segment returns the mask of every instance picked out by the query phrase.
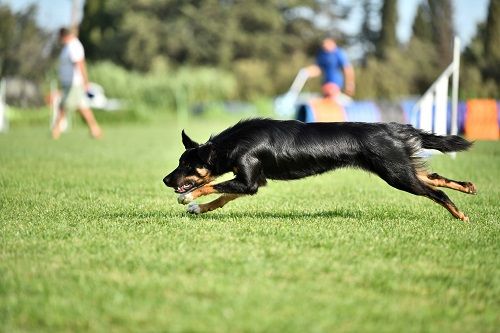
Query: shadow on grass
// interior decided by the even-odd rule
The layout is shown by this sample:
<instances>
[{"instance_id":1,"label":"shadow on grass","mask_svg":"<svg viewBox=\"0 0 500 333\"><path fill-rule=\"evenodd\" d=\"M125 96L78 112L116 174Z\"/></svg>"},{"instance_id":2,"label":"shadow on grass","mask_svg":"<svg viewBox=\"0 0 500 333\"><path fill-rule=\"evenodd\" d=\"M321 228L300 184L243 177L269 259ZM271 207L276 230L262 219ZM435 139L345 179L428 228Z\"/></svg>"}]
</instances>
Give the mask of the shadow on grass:
<instances>
[{"instance_id":1,"label":"shadow on grass","mask_svg":"<svg viewBox=\"0 0 500 333\"><path fill-rule=\"evenodd\" d=\"M343 218L347 219L362 218L363 214L357 211L349 211L341 209L322 211L316 211L312 212L304 211L266 211L244 210L236 212L234 211L226 211L222 210L199 215L194 215L186 212L184 208L176 210L152 210L138 211L140 210L108 212L104 213L102 217L109 219L163 219L167 220L183 218L189 218L207 220L211 220L215 218L220 219L282 219L297 220L323 218Z\"/></svg>"},{"instance_id":2,"label":"shadow on grass","mask_svg":"<svg viewBox=\"0 0 500 333\"><path fill-rule=\"evenodd\" d=\"M221 211L198 215L191 215L195 218L202 219L211 219L215 217L220 218L236 218L241 219L245 218L256 219L285 219L296 220L322 218L359 218L361 214L356 214L356 212L338 209L334 210L316 211L243 211L233 212L235 211L225 212Z\"/></svg>"}]
</instances>

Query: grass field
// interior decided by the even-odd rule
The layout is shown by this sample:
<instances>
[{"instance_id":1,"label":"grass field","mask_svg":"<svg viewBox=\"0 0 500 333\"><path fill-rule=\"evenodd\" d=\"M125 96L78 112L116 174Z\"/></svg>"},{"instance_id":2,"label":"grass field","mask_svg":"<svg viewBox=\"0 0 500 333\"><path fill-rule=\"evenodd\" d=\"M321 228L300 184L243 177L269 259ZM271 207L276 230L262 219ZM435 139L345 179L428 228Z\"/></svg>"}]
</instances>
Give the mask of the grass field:
<instances>
[{"instance_id":1,"label":"grass field","mask_svg":"<svg viewBox=\"0 0 500 333\"><path fill-rule=\"evenodd\" d=\"M376 177L357 170L344 170L294 182L272 182L256 196L236 200L220 210L200 216L187 215L172 191L163 186L161 179L175 167L181 149L180 134L174 122L163 120L155 124L125 125L106 128L103 141L92 141L81 126L54 143L45 127L19 127L0 137L0 330L4 332L112 331L227 332L497 332L500 328L500 142L477 142L472 151L459 154L454 161L447 156L435 156L431 163L433 169L451 178L476 181L479 191L477 197L447 190L451 198L471 219L470 223L459 222L434 202L392 189ZM202 141L227 125L210 121L197 121L186 127L193 139Z\"/></svg>"}]
</instances>

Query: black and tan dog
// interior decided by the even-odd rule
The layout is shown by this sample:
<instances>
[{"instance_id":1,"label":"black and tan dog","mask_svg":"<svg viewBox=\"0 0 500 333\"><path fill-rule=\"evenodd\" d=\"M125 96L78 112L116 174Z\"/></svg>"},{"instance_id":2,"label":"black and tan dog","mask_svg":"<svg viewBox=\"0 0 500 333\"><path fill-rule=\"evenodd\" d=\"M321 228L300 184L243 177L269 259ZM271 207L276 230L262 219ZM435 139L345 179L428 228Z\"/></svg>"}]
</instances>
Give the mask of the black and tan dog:
<instances>
[{"instance_id":1,"label":"black and tan dog","mask_svg":"<svg viewBox=\"0 0 500 333\"><path fill-rule=\"evenodd\" d=\"M438 150L442 152L452 152L466 150L473 144L458 136L439 136L416 129L410 125L391 123L304 123L296 121L280 121L265 119L250 119L239 123L210 138L206 143L200 145L192 140L182 131L182 141L186 150L180 158L178 167L163 179L166 186L172 187L179 196L179 203L188 204L188 212L198 214L219 208L242 195L251 195L257 193L259 187L266 185L266 179L287 180L297 179L326 172L337 168L350 167L360 168L375 173L393 187L417 195L428 197L444 207L456 218L467 221L468 217L456 207L444 192L435 187L445 187L471 194L477 193L474 183L450 180L435 173L428 174L422 159L417 155L422 148ZM220 192L220 197L206 204L197 204L192 201L199 197ZM234 172L234 179L215 184L212 182L219 176L229 172Z\"/></svg>"}]
</instances>

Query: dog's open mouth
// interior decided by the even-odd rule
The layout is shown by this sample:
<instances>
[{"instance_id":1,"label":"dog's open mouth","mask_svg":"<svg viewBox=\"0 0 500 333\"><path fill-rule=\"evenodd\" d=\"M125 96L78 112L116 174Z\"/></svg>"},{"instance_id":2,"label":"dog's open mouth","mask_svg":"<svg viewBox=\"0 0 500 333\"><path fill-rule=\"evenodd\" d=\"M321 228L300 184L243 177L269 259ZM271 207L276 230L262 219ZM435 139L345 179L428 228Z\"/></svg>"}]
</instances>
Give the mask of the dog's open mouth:
<instances>
[{"instance_id":1,"label":"dog's open mouth","mask_svg":"<svg viewBox=\"0 0 500 333\"><path fill-rule=\"evenodd\" d=\"M200 187L202 184L189 183L178 187L174 190L177 193L183 194L195 190L195 189Z\"/></svg>"}]
</instances>

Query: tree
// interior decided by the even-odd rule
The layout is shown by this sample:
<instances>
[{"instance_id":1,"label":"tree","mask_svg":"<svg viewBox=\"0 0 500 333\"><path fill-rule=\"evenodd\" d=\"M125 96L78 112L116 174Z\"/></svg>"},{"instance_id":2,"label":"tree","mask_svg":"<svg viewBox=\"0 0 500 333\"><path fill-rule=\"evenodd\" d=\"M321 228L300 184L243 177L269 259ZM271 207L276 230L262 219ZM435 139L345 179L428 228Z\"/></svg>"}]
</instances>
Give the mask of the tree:
<instances>
[{"instance_id":1,"label":"tree","mask_svg":"<svg viewBox=\"0 0 500 333\"><path fill-rule=\"evenodd\" d=\"M431 24L434 44L439 54L439 63L441 68L447 67L450 63L453 57L453 42L454 38L453 17L453 8L450 0L428 0L431 16Z\"/></svg>"},{"instance_id":2,"label":"tree","mask_svg":"<svg viewBox=\"0 0 500 333\"><path fill-rule=\"evenodd\" d=\"M497 85L500 85L500 42L500 0L490 0L487 20L484 33L484 53L486 65L485 68L485 77L490 78L496 81Z\"/></svg>"},{"instance_id":3,"label":"tree","mask_svg":"<svg viewBox=\"0 0 500 333\"><path fill-rule=\"evenodd\" d=\"M357 40L362 46L363 53L366 55L375 52L377 40L379 39L379 32L376 26L376 18L378 10L377 6L373 0L363 0L362 4L363 18L361 27Z\"/></svg>"},{"instance_id":4,"label":"tree","mask_svg":"<svg viewBox=\"0 0 500 333\"><path fill-rule=\"evenodd\" d=\"M431 15L429 7L427 1L422 1L418 7L417 11L412 27L412 38L418 38L419 40L427 42L427 41L432 42L433 38L432 30L431 25Z\"/></svg>"},{"instance_id":5,"label":"tree","mask_svg":"<svg viewBox=\"0 0 500 333\"><path fill-rule=\"evenodd\" d=\"M413 91L419 94L423 94L434 81L439 74L439 57L434 43L431 25L431 12L427 0L423 0L418 7L412 26L412 35L406 49L407 57L415 67L415 71L411 78Z\"/></svg>"},{"instance_id":6,"label":"tree","mask_svg":"<svg viewBox=\"0 0 500 333\"><path fill-rule=\"evenodd\" d=\"M234 1L222 0L183 0L148 1L134 0L125 3L120 1L87 0L80 32L81 39L88 49L88 55L91 60L105 57L134 69L149 70L148 65L157 57L164 57L175 64L206 64L227 67L234 61L241 59L257 59L273 62L285 59L291 53L309 50L311 45L326 31L335 30L339 21L347 15L349 7L339 5L336 1L312 0L298 0L285 2L278 0L263 1L259 0Z\"/></svg>"},{"instance_id":7,"label":"tree","mask_svg":"<svg viewBox=\"0 0 500 333\"><path fill-rule=\"evenodd\" d=\"M31 6L18 13L11 12L9 7L5 6L0 6L0 77L9 76L18 76L28 79L39 81L43 78L53 62L53 58L51 53L53 49L49 34L38 27L35 20L36 6Z\"/></svg>"},{"instance_id":8,"label":"tree","mask_svg":"<svg viewBox=\"0 0 500 333\"><path fill-rule=\"evenodd\" d=\"M269 94L281 92L288 87L300 66L307 65L310 60L306 56L311 56L320 45L319 41L327 32L338 31L338 25L349 13L350 6L341 5L339 1L311 0L247 0L243 1L225 0L135 0L128 1L109 0L86 0L83 22L80 28L80 36L86 48L89 59L108 59L129 69L146 72L158 67L187 65L196 66L213 66L243 74L239 81L245 80L260 63L263 67L254 75L263 74L254 80L264 86L264 80L270 81ZM288 63L288 71L283 71L282 63ZM297 59L306 59L305 63L298 64ZM284 78L276 75L287 75ZM245 96L253 95L245 92Z\"/></svg>"},{"instance_id":9,"label":"tree","mask_svg":"<svg viewBox=\"0 0 500 333\"><path fill-rule=\"evenodd\" d=\"M380 58L385 58L389 50L397 46L396 29L397 19L398 21L397 12L397 0L384 0L383 5L381 11L381 24L380 37L377 46L377 53Z\"/></svg>"},{"instance_id":10,"label":"tree","mask_svg":"<svg viewBox=\"0 0 500 333\"><path fill-rule=\"evenodd\" d=\"M489 5L487 21L485 31L485 54L488 59L499 61L500 59L500 1L496 0L491 0Z\"/></svg>"},{"instance_id":11,"label":"tree","mask_svg":"<svg viewBox=\"0 0 500 333\"><path fill-rule=\"evenodd\" d=\"M105 37L111 34L115 36L116 30L117 17L111 9L108 1L102 0L85 0L83 18L79 30L79 38L85 46L86 56L91 59L104 58L108 55L103 52L102 45L106 45L110 41Z\"/></svg>"}]
</instances>

